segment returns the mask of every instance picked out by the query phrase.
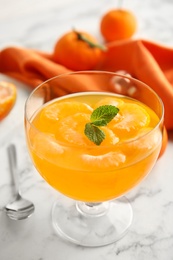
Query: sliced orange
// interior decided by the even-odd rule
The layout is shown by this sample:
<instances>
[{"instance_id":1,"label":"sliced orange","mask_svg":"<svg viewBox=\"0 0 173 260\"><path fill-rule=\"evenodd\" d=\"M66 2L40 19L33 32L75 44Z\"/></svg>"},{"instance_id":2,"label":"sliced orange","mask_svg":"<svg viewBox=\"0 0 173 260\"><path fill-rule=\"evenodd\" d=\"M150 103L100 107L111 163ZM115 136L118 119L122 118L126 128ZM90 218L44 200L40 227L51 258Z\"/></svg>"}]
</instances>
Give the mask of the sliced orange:
<instances>
[{"instance_id":1,"label":"sliced orange","mask_svg":"<svg viewBox=\"0 0 173 260\"><path fill-rule=\"evenodd\" d=\"M12 109L14 105L16 100L17 92L15 85L11 83L2 81L1 83L0 81L0 120L1 120L7 116L10 112Z\"/></svg>"}]
</instances>

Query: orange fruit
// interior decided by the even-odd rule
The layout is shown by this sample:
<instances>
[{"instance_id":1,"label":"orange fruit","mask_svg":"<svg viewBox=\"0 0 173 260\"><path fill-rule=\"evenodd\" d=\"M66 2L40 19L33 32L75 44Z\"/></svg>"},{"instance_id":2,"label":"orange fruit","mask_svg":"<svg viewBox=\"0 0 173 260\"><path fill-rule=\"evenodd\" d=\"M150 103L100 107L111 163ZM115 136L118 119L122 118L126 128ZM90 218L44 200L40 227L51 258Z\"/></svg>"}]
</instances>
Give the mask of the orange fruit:
<instances>
[{"instance_id":1,"label":"orange fruit","mask_svg":"<svg viewBox=\"0 0 173 260\"><path fill-rule=\"evenodd\" d=\"M102 35L107 42L118 40L121 40L130 38L135 32L137 28L137 22L136 18L132 12L128 10L120 9L115 9L108 11L101 19L100 26L100 30Z\"/></svg>"},{"instance_id":2,"label":"orange fruit","mask_svg":"<svg viewBox=\"0 0 173 260\"><path fill-rule=\"evenodd\" d=\"M16 99L17 92L16 89L15 85L11 83L2 81L1 83L0 81L0 120L1 120L7 116L12 109L15 103Z\"/></svg>"},{"instance_id":3,"label":"orange fruit","mask_svg":"<svg viewBox=\"0 0 173 260\"><path fill-rule=\"evenodd\" d=\"M98 44L96 39L91 35L85 32L81 32L71 31L64 35L56 42L54 50L53 57L54 61L72 70L87 70L94 69L102 59L103 57L103 53L104 47Z\"/></svg>"}]
</instances>

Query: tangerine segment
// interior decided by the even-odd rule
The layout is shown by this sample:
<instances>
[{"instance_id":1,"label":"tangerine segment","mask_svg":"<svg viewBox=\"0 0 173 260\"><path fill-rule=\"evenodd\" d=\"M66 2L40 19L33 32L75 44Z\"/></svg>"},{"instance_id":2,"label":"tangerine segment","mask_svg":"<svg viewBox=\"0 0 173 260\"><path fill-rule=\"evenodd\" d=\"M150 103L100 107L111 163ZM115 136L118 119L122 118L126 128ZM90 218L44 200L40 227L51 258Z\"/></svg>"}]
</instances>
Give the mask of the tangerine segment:
<instances>
[{"instance_id":1,"label":"tangerine segment","mask_svg":"<svg viewBox=\"0 0 173 260\"><path fill-rule=\"evenodd\" d=\"M124 103L124 101L122 99L113 97L107 97L105 98L104 98L99 101L94 105L94 109L98 108L99 106L110 105L114 106L118 108L120 108ZM121 121L122 116L121 116L119 112L114 118L113 120L114 124L117 122Z\"/></svg>"},{"instance_id":2,"label":"tangerine segment","mask_svg":"<svg viewBox=\"0 0 173 260\"><path fill-rule=\"evenodd\" d=\"M120 106L124 104L124 101L122 99L113 97L106 97L108 98L104 98L99 101L94 105L94 109L95 109L100 106L107 105L111 105L119 108Z\"/></svg>"},{"instance_id":3,"label":"tangerine segment","mask_svg":"<svg viewBox=\"0 0 173 260\"><path fill-rule=\"evenodd\" d=\"M51 133L55 133L55 132L57 128L57 122L62 119L68 116L72 115L76 113L91 113L93 110L90 106L84 103L78 102L64 102L62 103L53 103L48 106L47 106L41 111L40 116L38 122L36 122L37 124L38 129L42 131Z\"/></svg>"},{"instance_id":4,"label":"tangerine segment","mask_svg":"<svg viewBox=\"0 0 173 260\"><path fill-rule=\"evenodd\" d=\"M52 162L56 162L57 158L57 156L59 156L64 153L64 150L62 146L57 143L54 137L50 134L40 133L36 133L34 137L32 145L32 149L36 151L38 156L41 156L42 158L46 158Z\"/></svg>"},{"instance_id":5,"label":"tangerine segment","mask_svg":"<svg viewBox=\"0 0 173 260\"><path fill-rule=\"evenodd\" d=\"M115 167L119 167L126 162L126 158L125 154L122 153L118 151L113 151L101 155L97 155L85 154L81 155L82 160L85 167L89 166L92 170L93 167L97 169L97 170L100 168L109 168L109 170L110 170L112 166L115 170Z\"/></svg>"},{"instance_id":6,"label":"tangerine segment","mask_svg":"<svg viewBox=\"0 0 173 260\"><path fill-rule=\"evenodd\" d=\"M114 145L119 142L119 139L112 130L107 127L101 127L101 128L105 134L105 138L100 145L101 146L105 146L105 147L107 146Z\"/></svg>"},{"instance_id":7,"label":"tangerine segment","mask_svg":"<svg viewBox=\"0 0 173 260\"><path fill-rule=\"evenodd\" d=\"M150 121L150 117L146 110L142 107L136 104L128 103L127 103L122 106L119 112L119 119L118 123L117 121L113 119L109 124L110 127L119 138L124 139L130 138L137 135L139 130L144 127L147 127Z\"/></svg>"},{"instance_id":8,"label":"tangerine segment","mask_svg":"<svg viewBox=\"0 0 173 260\"><path fill-rule=\"evenodd\" d=\"M140 137L142 137L134 142L134 146L135 146L140 150L145 149L146 151L146 152L151 150L151 151L161 143L162 133L161 135L161 130L156 128L156 129L152 130L154 129L150 127L146 127L148 128L140 129L138 135Z\"/></svg>"},{"instance_id":9,"label":"tangerine segment","mask_svg":"<svg viewBox=\"0 0 173 260\"><path fill-rule=\"evenodd\" d=\"M77 113L75 114L67 117L60 120L59 121L56 126L56 133L55 135L57 139L58 140L62 142L74 144L74 145L95 146L95 144L89 140L86 136L84 132L85 126L89 121L90 123L90 114L82 113ZM104 132L106 137L103 141L100 146L115 145L119 140L119 139L114 133L111 129L109 129L106 127L101 127L101 128Z\"/></svg>"},{"instance_id":10,"label":"tangerine segment","mask_svg":"<svg viewBox=\"0 0 173 260\"><path fill-rule=\"evenodd\" d=\"M56 132L55 137L56 137L58 141L64 142L68 144L79 145L87 145L87 143L91 143L84 134L84 132L85 124L89 122L90 120L90 114L80 113L76 113L76 114L60 119L56 126Z\"/></svg>"},{"instance_id":11,"label":"tangerine segment","mask_svg":"<svg viewBox=\"0 0 173 260\"><path fill-rule=\"evenodd\" d=\"M127 160L126 162L128 167L129 164L133 164L142 160L146 157L153 153L155 150L159 151L159 148L161 145L162 136L161 131L159 128L154 129L151 127L147 126L146 128L141 128L138 132L137 138L135 137L131 138L131 142L125 142L121 147L121 151L127 156Z\"/></svg>"},{"instance_id":12,"label":"tangerine segment","mask_svg":"<svg viewBox=\"0 0 173 260\"><path fill-rule=\"evenodd\" d=\"M0 82L0 120L1 120L7 116L13 107L15 103L17 94L16 88L14 84L7 82Z\"/></svg>"}]
</instances>

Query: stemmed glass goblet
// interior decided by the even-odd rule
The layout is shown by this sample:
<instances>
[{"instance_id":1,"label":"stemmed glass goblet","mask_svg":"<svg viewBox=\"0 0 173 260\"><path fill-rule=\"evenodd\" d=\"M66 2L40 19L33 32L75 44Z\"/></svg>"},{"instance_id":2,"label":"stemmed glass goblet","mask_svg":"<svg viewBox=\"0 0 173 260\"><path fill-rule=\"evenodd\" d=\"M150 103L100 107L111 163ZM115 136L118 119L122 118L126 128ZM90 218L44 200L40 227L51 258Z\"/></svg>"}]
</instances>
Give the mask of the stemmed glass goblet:
<instances>
[{"instance_id":1,"label":"stemmed glass goblet","mask_svg":"<svg viewBox=\"0 0 173 260\"><path fill-rule=\"evenodd\" d=\"M34 165L45 181L62 194L61 198L54 203L52 211L52 222L55 229L62 237L74 243L85 246L102 246L115 242L123 236L131 225L133 216L132 208L128 200L124 195L141 181L151 171L158 157L162 142L163 114L163 104L157 94L145 84L136 79L112 72L94 71L84 71L64 74L48 80L34 89L26 101L25 110L25 127L28 149ZM93 143L85 134L85 127L93 111L97 108L104 105L118 107L119 113L105 126L100 126L107 138L99 145Z\"/></svg>"}]
</instances>

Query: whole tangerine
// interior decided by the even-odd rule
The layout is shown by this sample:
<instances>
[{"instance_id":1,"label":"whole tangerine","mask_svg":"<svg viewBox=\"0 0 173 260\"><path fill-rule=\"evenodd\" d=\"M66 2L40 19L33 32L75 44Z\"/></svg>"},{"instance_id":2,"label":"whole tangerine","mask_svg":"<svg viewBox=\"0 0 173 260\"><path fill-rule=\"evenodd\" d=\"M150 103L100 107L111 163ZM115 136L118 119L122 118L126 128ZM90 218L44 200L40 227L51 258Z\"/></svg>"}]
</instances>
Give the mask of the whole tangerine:
<instances>
[{"instance_id":1,"label":"whole tangerine","mask_svg":"<svg viewBox=\"0 0 173 260\"><path fill-rule=\"evenodd\" d=\"M104 46L98 44L97 40L91 35L89 33L83 32L74 31L70 31L64 35L56 42L53 55L53 60L58 63L72 70L89 70L94 69L101 60L104 52L105 48Z\"/></svg>"},{"instance_id":2,"label":"whole tangerine","mask_svg":"<svg viewBox=\"0 0 173 260\"><path fill-rule=\"evenodd\" d=\"M130 38L136 32L137 26L137 22L136 18L132 12L128 10L122 9L113 9L109 11L101 18L100 26L100 30L102 35L107 42L118 40L121 40Z\"/></svg>"},{"instance_id":3,"label":"whole tangerine","mask_svg":"<svg viewBox=\"0 0 173 260\"><path fill-rule=\"evenodd\" d=\"M13 107L15 103L17 94L16 88L14 84L7 82L4 81L0 82L0 120L1 120L7 116L9 114Z\"/></svg>"}]
</instances>

